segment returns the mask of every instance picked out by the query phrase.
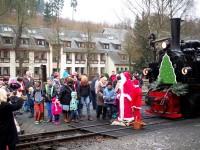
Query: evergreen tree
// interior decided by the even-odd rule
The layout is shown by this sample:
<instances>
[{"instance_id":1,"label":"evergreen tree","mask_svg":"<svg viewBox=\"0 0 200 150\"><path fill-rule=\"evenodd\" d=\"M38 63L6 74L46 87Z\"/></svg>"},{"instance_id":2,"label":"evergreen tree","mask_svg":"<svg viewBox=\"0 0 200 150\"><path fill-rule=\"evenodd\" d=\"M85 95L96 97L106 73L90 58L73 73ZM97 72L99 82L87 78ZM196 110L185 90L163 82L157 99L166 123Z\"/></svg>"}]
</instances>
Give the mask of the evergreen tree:
<instances>
[{"instance_id":1,"label":"evergreen tree","mask_svg":"<svg viewBox=\"0 0 200 150\"><path fill-rule=\"evenodd\" d=\"M38 13L43 14L44 13L44 9L45 5L44 0L37 0L37 11Z\"/></svg>"},{"instance_id":2,"label":"evergreen tree","mask_svg":"<svg viewBox=\"0 0 200 150\"><path fill-rule=\"evenodd\" d=\"M166 84L175 84L177 83L176 78L176 77L172 63L169 56L168 57L167 53L163 56L162 60L161 65L159 69L159 75L157 80L161 83Z\"/></svg>"},{"instance_id":3,"label":"evergreen tree","mask_svg":"<svg viewBox=\"0 0 200 150\"><path fill-rule=\"evenodd\" d=\"M51 6L49 2L46 2L45 5L44 14L44 18L43 18L47 25L50 25L51 24L52 14L51 10Z\"/></svg>"}]
</instances>

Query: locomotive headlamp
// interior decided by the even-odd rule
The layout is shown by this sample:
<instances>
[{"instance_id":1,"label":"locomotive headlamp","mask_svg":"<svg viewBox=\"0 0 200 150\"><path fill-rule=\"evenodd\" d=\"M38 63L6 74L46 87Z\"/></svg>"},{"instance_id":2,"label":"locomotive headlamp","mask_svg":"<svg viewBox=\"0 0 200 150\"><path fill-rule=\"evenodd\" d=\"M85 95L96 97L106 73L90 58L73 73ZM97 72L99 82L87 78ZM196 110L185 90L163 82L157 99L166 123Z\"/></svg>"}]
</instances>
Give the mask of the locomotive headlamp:
<instances>
[{"instance_id":1,"label":"locomotive headlamp","mask_svg":"<svg viewBox=\"0 0 200 150\"><path fill-rule=\"evenodd\" d=\"M190 67L183 67L181 71L183 75L187 75L191 70L192 72L192 68Z\"/></svg>"},{"instance_id":2,"label":"locomotive headlamp","mask_svg":"<svg viewBox=\"0 0 200 150\"><path fill-rule=\"evenodd\" d=\"M150 73L151 68L144 68L143 71L143 75L146 75L144 76L148 75L149 71Z\"/></svg>"},{"instance_id":3,"label":"locomotive headlamp","mask_svg":"<svg viewBox=\"0 0 200 150\"><path fill-rule=\"evenodd\" d=\"M163 49L167 48L168 43L166 41L162 42L162 45L161 45Z\"/></svg>"}]
</instances>

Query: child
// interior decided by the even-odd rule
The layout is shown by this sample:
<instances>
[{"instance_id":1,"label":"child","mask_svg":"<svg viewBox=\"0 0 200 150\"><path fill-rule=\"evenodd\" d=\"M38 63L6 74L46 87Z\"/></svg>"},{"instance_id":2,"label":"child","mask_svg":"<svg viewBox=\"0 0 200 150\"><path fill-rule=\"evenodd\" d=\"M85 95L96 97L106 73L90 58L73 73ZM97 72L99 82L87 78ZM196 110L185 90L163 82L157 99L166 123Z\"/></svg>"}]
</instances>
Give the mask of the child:
<instances>
[{"instance_id":1,"label":"child","mask_svg":"<svg viewBox=\"0 0 200 150\"><path fill-rule=\"evenodd\" d=\"M140 110L141 112L142 100L142 90L139 85L139 81L138 80L134 80L133 82L134 86L133 99L131 102L132 104L133 111L135 122L137 122L141 124L141 125L145 125L145 124L142 120L141 114Z\"/></svg>"},{"instance_id":2,"label":"child","mask_svg":"<svg viewBox=\"0 0 200 150\"><path fill-rule=\"evenodd\" d=\"M43 92L44 90L44 94L46 106L47 111L48 115L47 113L48 118L47 122L52 122L52 118L53 120L52 115L51 109L52 103L52 98L56 97L57 94L56 91L55 87L53 86L52 79L50 78L47 79L47 84L45 86Z\"/></svg>"},{"instance_id":3,"label":"child","mask_svg":"<svg viewBox=\"0 0 200 150\"><path fill-rule=\"evenodd\" d=\"M35 88L33 92L34 103L35 119L35 124L38 124L42 121L43 117L44 110L43 97L43 93L42 95L43 91L42 93L41 82L39 81L38 80L35 84Z\"/></svg>"},{"instance_id":4,"label":"child","mask_svg":"<svg viewBox=\"0 0 200 150\"><path fill-rule=\"evenodd\" d=\"M62 107L59 100L55 97L52 99L52 113L54 117L54 124L57 125L59 124L59 121L60 115L62 111Z\"/></svg>"},{"instance_id":5,"label":"child","mask_svg":"<svg viewBox=\"0 0 200 150\"><path fill-rule=\"evenodd\" d=\"M109 113L108 111L109 114L108 115L109 119L112 119L112 117L114 114L116 109L115 108L114 103L116 96L115 90L114 89L112 85L112 82L108 82L107 87L104 89L103 94L104 103L106 108L106 112L108 109Z\"/></svg>"},{"instance_id":6,"label":"child","mask_svg":"<svg viewBox=\"0 0 200 150\"><path fill-rule=\"evenodd\" d=\"M71 92L71 96L72 98L70 102L70 106L71 120L73 121L74 120L77 124L78 120L78 103L77 96L77 92Z\"/></svg>"}]
</instances>

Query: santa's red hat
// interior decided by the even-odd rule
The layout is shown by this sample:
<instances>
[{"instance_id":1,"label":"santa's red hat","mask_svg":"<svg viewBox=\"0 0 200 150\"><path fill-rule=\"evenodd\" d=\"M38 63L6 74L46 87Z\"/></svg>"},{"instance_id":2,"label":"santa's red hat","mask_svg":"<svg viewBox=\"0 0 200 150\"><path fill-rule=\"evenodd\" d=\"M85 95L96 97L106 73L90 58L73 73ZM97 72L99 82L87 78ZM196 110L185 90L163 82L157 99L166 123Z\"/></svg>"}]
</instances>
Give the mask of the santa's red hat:
<instances>
[{"instance_id":1,"label":"santa's red hat","mask_svg":"<svg viewBox=\"0 0 200 150\"><path fill-rule=\"evenodd\" d=\"M131 79L131 74L128 72L124 72L124 76L125 76L127 80L130 79Z\"/></svg>"}]
</instances>

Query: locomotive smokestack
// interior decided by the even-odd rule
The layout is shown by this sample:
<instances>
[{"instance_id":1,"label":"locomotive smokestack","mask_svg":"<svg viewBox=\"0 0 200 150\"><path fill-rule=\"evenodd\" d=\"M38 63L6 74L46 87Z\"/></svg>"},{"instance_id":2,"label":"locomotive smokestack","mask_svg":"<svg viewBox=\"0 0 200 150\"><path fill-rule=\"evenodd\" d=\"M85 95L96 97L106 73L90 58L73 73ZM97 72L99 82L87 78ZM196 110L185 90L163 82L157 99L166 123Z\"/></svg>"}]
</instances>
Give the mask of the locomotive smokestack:
<instances>
[{"instance_id":1,"label":"locomotive smokestack","mask_svg":"<svg viewBox=\"0 0 200 150\"><path fill-rule=\"evenodd\" d=\"M180 50L180 28L181 18L172 18L171 21L171 39L172 37L171 42L171 50L174 51L174 50L176 51Z\"/></svg>"}]
</instances>

